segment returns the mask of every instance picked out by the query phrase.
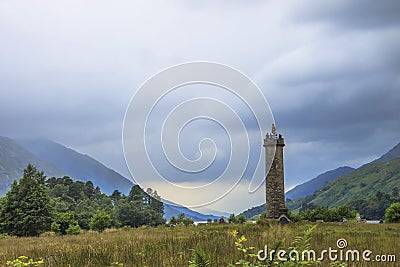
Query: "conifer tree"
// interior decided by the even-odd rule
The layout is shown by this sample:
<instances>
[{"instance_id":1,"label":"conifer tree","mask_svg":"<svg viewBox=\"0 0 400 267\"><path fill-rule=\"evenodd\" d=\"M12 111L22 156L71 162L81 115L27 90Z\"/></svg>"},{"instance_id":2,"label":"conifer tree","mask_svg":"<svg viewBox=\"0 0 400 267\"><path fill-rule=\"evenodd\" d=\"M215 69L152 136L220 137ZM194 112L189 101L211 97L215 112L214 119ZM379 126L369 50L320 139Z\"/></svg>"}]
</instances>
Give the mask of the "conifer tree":
<instances>
[{"instance_id":1,"label":"conifer tree","mask_svg":"<svg viewBox=\"0 0 400 267\"><path fill-rule=\"evenodd\" d=\"M22 236L37 236L50 228L51 218L51 210L50 199L47 188L45 185L45 177L43 172L38 171L33 165L29 164L24 171L23 177L18 182L14 181L9 192L8 192L3 200L3 204L0 211L0 222L1 230L11 235Z\"/></svg>"}]
</instances>

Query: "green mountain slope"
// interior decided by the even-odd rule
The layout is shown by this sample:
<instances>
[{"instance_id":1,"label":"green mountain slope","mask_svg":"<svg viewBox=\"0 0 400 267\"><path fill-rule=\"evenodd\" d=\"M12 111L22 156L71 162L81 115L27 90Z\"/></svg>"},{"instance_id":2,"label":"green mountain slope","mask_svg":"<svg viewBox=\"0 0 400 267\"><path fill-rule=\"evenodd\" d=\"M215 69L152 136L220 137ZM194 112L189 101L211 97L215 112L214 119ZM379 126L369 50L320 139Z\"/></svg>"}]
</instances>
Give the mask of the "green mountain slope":
<instances>
[{"instance_id":1,"label":"green mountain slope","mask_svg":"<svg viewBox=\"0 0 400 267\"><path fill-rule=\"evenodd\" d=\"M382 156L379 158L371 162L371 163L378 162L386 162L392 160L396 158L400 158L400 143L398 144Z\"/></svg>"},{"instance_id":2,"label":"green mountain slope","mask_svg":"<svg viewBox=\"0 0 400 267\"><path fill-rule=\"evenodd\" d=\"M26 166L30 163L36 166L38 170L43 170L48 177L54 176L58 176L62 177L66 174L53 165L47 162L42 160L36 156L20 146L10 138L0 136L0 196L5 194L8 190L12 182L22 177L23 171Z\"/></svg>"},{"instance_id":3,"label":"green mountain slope","mask_svg":"<svg viewBox=\"0 0 400 267\"><path fill-rule=\"evenodd\" d=\"M330 207L335 207L343 205L347 205L358 210L362 210L372 218L379 218L387 205L397 197L400 186L400 142L389 151L377 159L324 184L316 191L310 195L292 199L287 201L286 204L289 209L295 212L301 209L312 208L318 205ZM254 217L258 211L259 206L242 213L249 217Z\"/></svg>"},{"instance_id":4,"label":"green mountain slope","mask_svg":"<svg viewBox=\"0 0 400 267\"><path fill-rule=\"evenodd\" d=\"M304 183L297 186L285 194L287 201L287 205L289 209L297 209L301 204L303 202L298 200L311 195L327 182L335 179L354 170L353 168L345 166L346 167L340 167L333 170L328 171ZM242 213L248 219L252 220L257 218L261 213L265 211L266 208L265 203L258 206L250 208Z\"/></svg>"},{"instance_id":5,"label":"green mountain slope","mask_svg":"<svg viewBox=\"0 0 400 267\"><path fill-rule=\"evenodd\" d=\"M365 166L335 180L327 183L323 186L314 194L312 199L308 203L315 205L333 207L347 204L354 199L369 198L374 198L378 192L391 194L394 187L400 187L400 158L398 158L387 162L377 162L366 165Z\"/></svg>"},{"instance_id":6,"label":"green mountain slope","mask_svg":"<svg viewBox=\"0 0 400 267\"><path fill-rule=\"evenodd\" d=\"M324 173L319 175L315 178L297 186L294 188L290 190L285 194L287 199L292 199L307 196L312 194L316 191L322 186L329 181L335 180L336 179L341 176L351 172L355 169L347 166L343 166L345 167L340 167L336 169L328 171Z\"/></svg>"}]
</instances>

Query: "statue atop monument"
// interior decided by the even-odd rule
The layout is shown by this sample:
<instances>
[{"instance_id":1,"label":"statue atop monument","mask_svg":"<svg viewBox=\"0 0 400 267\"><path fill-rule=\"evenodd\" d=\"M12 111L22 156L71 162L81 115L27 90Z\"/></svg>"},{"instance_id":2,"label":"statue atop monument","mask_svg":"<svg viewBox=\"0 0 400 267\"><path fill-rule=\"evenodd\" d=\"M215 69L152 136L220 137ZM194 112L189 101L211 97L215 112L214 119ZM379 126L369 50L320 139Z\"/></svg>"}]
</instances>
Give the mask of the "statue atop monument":
<instances>
[{"instance_id":1,"label":"statue atop monument","mask_svg":"<svg viewBox=\"0 0 400 267\"><path fill-rule=\"evenodd\" d=\"M272 127L271 132L273 136L276 136L277 133L275 124L272 124Z\"/></svg>"}]
</instances>

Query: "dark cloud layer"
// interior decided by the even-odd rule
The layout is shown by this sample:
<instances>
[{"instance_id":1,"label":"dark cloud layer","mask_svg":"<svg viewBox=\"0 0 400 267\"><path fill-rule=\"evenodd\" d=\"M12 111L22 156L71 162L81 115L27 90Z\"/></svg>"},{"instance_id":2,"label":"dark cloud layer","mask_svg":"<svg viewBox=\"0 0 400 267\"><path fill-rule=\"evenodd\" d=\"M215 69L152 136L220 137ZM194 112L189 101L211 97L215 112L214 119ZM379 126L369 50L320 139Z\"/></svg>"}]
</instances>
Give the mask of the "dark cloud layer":
<instances>
[{"instance_id":1,"label":"dark cloud layer","mask_svg":"<svg viewBox=\"0 0 400 267\"><path fill-rule=\"evenodd\" d=\"M0 134L12 137L42 137L52 139L91 155L128 176L122 155L121 130L125 110L134 92L147 78L168 66L192 60L216 61L230 65L244 72L258 84L270 103L278 128L286 138L286 177L288 188L322 172L342 165L359 166L385 152L400 141L400 55L397 50L400 45L400 5L398 1L307 1L286 3L261 1L217 4L212 2L185 2L155 3L157 8L148 3L118 2L44 1L34 4L11 1L0 1Z\"/></svg>"}]
</instances>

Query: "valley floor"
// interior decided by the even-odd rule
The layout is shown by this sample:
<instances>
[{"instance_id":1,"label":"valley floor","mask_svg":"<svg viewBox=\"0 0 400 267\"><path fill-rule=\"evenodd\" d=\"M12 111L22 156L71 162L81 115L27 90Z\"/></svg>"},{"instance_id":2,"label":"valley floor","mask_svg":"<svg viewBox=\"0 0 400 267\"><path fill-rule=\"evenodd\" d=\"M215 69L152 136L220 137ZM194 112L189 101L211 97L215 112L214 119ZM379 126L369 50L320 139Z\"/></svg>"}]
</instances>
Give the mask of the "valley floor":
<instances>
[{"instance_id":1,"label":"valley floor","mask_svg":"<svg viewBox=\"0 0 400 267\"><path fill-rule=\"evenodd\" d=\"M245 247L254 247L253 252L256 253L267 246L271 250L278 241L284 240L282 248L288 251L293 240L296 236L300 236L315 223L295 223L284 226L274 225L270 227L250 224L240 225L206 225L168 228L164 227L154 228L122 229L110 229L102 233L88 232L74 236L63 236L49 235L33 238L0 237L0 266L5 266L7 260L12 260L22 255L36 260L44 259L44 266L145 266L153 267L162 266L188 266L195 248L199 246L204 252L205 257L211 262L211 266L226 266L230 263L234 264L241 259L251 260L235 247L235 240L243 234L247 239L244 243ZM311 248L317 252L317 258L321 251L325 249L337 250L339 257L341 249L344 256L348 250L359 250L362 259L361 253L366 250L371 250L370 262L362 261L349 261L347 266L400 266L400 224L393 224L321 223L316 226L311 239ZM336 242L340 239L345 239L348 245L339 250ZM376 255L384 256L392 262L376 262ZM321 266L329 266L329 258L326 254ZM232 235L233 231L239 232L237 238Z\"/></svg>"}]
</instances>

